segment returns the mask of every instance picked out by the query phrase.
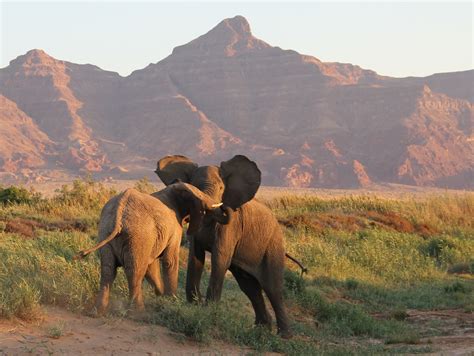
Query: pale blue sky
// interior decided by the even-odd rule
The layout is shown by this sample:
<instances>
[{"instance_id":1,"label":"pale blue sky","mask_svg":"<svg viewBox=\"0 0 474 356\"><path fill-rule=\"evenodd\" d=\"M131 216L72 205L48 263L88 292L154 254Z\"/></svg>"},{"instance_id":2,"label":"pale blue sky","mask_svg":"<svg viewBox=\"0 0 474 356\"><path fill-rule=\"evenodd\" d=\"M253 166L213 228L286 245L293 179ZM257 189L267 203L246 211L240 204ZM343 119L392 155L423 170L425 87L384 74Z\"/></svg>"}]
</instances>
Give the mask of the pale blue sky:
<instances>
[{"instance_id":1,"label":"pale blue sky","mask_svg":"<svg viewBox=\"0 0 474 356\"><path fill-rule=\"evenodd\" d=\"M412 3L390 2L311 2L297 3L268 1L261 3L245 2L235 3L227 1L206 3L196 2L86 2L1 2L1 22L0 67L8 66L9 61L33 48L41 48L54 57L77 63L92 63L102 68L126 75L151 63L155 63L169 55L174 47L185 43L208 31L224 18L242 15L249 21L254 35L272 45L314 56L324 61L348 62L376 71L380 74L395 76L423 76L439 72L473 69L473 2L420 2Z\"/></svg>"}]
</instances>

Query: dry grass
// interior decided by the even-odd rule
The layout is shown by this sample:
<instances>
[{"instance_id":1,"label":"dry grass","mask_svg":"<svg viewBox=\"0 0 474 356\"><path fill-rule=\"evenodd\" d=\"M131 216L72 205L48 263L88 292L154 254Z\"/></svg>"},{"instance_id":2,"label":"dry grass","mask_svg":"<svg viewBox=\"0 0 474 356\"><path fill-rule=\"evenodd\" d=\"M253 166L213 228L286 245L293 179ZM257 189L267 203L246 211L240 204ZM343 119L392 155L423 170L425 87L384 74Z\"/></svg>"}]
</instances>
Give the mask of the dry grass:
<instances>
[{"instance_id":1,"label":"dry grass","mask_svg":"<svg viewBox=\"0 0 474 356\"><path fill-rule=\"evenodd\" d=\"M184 300L183 284L185 279L186 245L182 246L179 297L175 300L155 298L150 288L146 288L147 322L160 324L202 342L216 338L251 347L260 351L273 351L295 354L327 353L356 354L430 351L430 345L413 345L423 336L444 332L442 328L414 325L404 318L408 310L435 310L452 309L473 311L474 203L474 193L417 194L398 198L374 194L325 196L264 190L264 200L275 213L284 228L288 251L306 264L310 271L303 279L299 277L296 267L289 262L285 278L285 295L292 319L295 338L285 342L267 331L252 328L253 316L247 300L231 277L227 279L221 304L206 306L188 305ZM98 259L93 256L81 263L71 260L76 252L91 245L102 204L115 192L107 187L85 181L63 189L57 196L27 204L0 206L0 317L36 318L43 304L57 305L78 311L88 311L98 287L99 269ZM127 287L123 273L119 273L112 295L112 314L126 316ZM143 189L149 189L148 182L141 182ZM208 274L206 270L203 280L207 280ZM390 345L395 341L403 344Z\"/></svg>"}]
</instances>

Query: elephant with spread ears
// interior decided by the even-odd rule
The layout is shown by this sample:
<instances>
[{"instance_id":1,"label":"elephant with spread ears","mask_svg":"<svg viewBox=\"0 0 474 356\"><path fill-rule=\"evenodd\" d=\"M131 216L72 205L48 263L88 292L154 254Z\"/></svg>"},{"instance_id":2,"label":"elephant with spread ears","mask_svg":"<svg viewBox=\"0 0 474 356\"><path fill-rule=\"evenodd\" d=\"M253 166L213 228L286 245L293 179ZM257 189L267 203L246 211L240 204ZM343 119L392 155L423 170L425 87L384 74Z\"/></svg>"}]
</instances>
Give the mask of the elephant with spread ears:
<instances>
[{"instance_id":1,"label":"elephant with spread ears","mask_svg":"<svg viewBox=\"0 0 474 356\"><path fill-rule=\"evenodd\" d=\"M102 209L99 224L99 244L89 249L81 251L75 258L82 258L94 251L100 249L100 261L101 267L100 288L96 301L96 310L100 314L106 311L109 301L110 290L116 276L118 266L123 266L128 281L130 300L137 310L142 310L144 306L142 291L142 284L144 277L153 286L157 295L175 295L177 291L179 263L179 252L182 235L182 227L184 220L189 218L189 230L191 234L198 230L205 215L212 216L214 212L218 215L214 218L224 224L228 222L216 203L208 196L191 185L183 183L175 183L162 190L151 195L142 193L132 188L126 190L122 193L110 199ZM159 260L161 260L163 282L161 278Z\"/></svg>"},{"instance_id":2,"label":"elephant with spread ears","mask_svg":"<svg viewBox=\"0 0 474 356\"><path fill-rule=\"evenodd\" d=\"M199 166L185 156L175 155L164 157L158 161L156 173L166 186L178 181L189 183L198 188L215 201L222 202L222 215L216 214L205 215L197 231L189 229L188 236L190 241L186 285L186 295L189 302L201 300L200 282L204 264L206 251L211 252L211 273L206 297L206 301L218 301L221 296L226 271L230 270L241 289L251 301L256 316L255 323L271 327L271 317L266 307L262 292L266 294L274 310L279 334L283 337L291 337L287 314L283 300L283 277L285 257L284 237L277 220L268 207L253 199L261 183L261 173L255 162L242 155L237 155L217 166ZM220 223L216 217L227 218L227 224Z\"/></svg>"}]
</instances>

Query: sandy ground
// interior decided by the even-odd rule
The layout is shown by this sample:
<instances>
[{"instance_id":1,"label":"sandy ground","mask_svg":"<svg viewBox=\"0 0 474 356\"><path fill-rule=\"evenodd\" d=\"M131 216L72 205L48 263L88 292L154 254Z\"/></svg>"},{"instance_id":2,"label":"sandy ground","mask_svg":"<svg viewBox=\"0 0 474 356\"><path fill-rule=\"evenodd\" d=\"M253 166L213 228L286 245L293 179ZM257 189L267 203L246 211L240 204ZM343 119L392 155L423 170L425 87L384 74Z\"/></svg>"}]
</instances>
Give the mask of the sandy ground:
<instances>
[{"instance_id":1,"label":"sandy ground","mask_svg":"<svg viewBox=\"0 0 474 356\"><path fill-rule=\"evenodd\" d=\"M163 327L135 322L131 320L115 318L92 318L69 312L59 308L44 307L44 317L38 322L25 322L17 320L0 320L0 355L153 355L247 355L251 350L219 342L215 342L210 345L204 345L192 341ZM432 325L444 334L443 336L427 337L420 340L418 346L428 345L433 351L429 355L474 355L474 314L458 310L434 311L426 311L408 310L408 321L418 325L425 330Z\"/></svg>"},{"instance_id":2,"label":"sandy ground","mask_svg":"<svg viewBox=\"0 0 474 356\"><path fill-rule=\"evenodd\" d=\"M0 355L134 355L245 355L250 350L217 342L210 345L199 344L192 341L163 327L139 323L129 320L113 318L92 318L69 312L58 308L44 307L44 316L41 321L28 323L17 320L0 320Z\"/></svg>"},{"instance_id":3,"label":"sandy ground","mask_svg":"<svg viewBox=\"0 0 474 356\"><path fill-rule=\"evenodd\" d=\"M433 327L442 332L443 336L430 337L424 338L420 340L420 344L425 344L431 346L434 351L431 355L448 355L453 356L470 355L474 355L474 313L460 310L424 311L408 310L408 320L413 323L422 326L425 330Z\"/></svg>"},{"instance_id":4,"label":"sandy ground","mask_svg":"<svg viewBox=\"0 0 474 356\"><path fill-rule=\"evenodd\" d=\"M110 318L92 318L53 307L44 307L44 317L38 322L27 322L16 320L0 320L0 355L142 355L244 355L252 352L252 350L218 342L207 345L199 344L160 326L139 323L128 319ZM444 335L419 339L418 346L429 346L432 351L429 355L474 355L474 314L459 310L429 311L408 310L408 321L421 327L426 330L433 326ZM399 345L389 345L388 349ZM381 340L372 340L378 344Z\"/></svg>"}]
</instances>

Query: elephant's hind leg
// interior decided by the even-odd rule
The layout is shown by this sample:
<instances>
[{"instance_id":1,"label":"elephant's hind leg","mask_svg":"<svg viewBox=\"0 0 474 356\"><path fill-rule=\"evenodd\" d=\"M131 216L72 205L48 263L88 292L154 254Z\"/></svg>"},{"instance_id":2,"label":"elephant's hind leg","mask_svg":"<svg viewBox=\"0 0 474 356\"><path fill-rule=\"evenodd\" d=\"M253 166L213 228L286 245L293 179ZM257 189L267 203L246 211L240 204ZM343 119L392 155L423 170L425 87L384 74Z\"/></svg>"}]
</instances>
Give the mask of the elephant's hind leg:
<instances>
[{"instance_id":1,"label":"elephant's hind leg","mask_svg":"<svg viewBox=\"0 0 474 356\"><path fill-rule=\"evenodd\" d=\"M112 251L112 249L108 244L100 249L101 272L99 293L98 293L95 306L98 314L103 314L106 310L108 306L109 302L110 289L115 279L117 271L117 261Z\"/></svg>"},{"instance_id":2,"label":"elephant's hind leg","mask_svg":"<svg viewBox=\"0 0 474 356\"><path fill-rule=\"evenodd\" d=\"M156 295L159 296L163 295L163 284L161 279L160 266L159 261L156 259L149 265L145 276L147 280L152 286L154 289Z\"/></svg>"},{"instance_id":3,"label":"elephant's hind leg","mask_svg":"<svg viewBox=\"0 0 474 356\"><path fill-rule=\"evenodd\" d=\"M142 284L147 270L147 266L142 263L140 264L134 264L131 258L124 258L124 268L128 283L129 287L129 292L130 304L135 306L138 311L144 310L144 304L142 288Z\"/></svg>"},{"instance_id":4,"label":"elephant's hind leg","mask_svg":"<svg viewBox=\"0 0 474 356\"><path fill-rule=\"evenodd\" d=\"M269 271L267 276L262 281L263 288L266 294L272 305L277 321L278 333L284 338L289 338L292 336L289 327L289 323L284 303L282 294L283 290L283 283L282 272L275 270L277 271Z\"/></svg>"},{"instance_id":5,"label":"elephant's hind leg","mask_svg":"<svg viewBox=\"0 0 474 356\"><path fill-rule=\"evenodd\" d=\"M251 302L254 310L256 319L255 320L255 325L265 325L271 328L271 317L266 308L264 299L262 293L262 288L259 282L252 276L238 267L231 265L229 269L232 273L237 281L242 291L244 292Z\"/></svg>"},{"instance_id":6,"label":"elephant's hind leg","mask_svg":"<svg viewBox=\"0 0 474 356\"><path fill-rule=\"evenodd\" d=\"M179 259L180 239L174 239L168 246L164 251L161 260L163 272L164 290L164 294L168 296L175 296L177 292L178 281L179 265Z\"/></svg>"}]
</instances>

